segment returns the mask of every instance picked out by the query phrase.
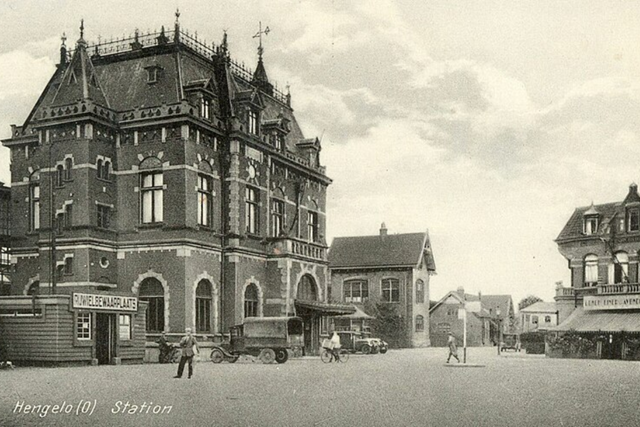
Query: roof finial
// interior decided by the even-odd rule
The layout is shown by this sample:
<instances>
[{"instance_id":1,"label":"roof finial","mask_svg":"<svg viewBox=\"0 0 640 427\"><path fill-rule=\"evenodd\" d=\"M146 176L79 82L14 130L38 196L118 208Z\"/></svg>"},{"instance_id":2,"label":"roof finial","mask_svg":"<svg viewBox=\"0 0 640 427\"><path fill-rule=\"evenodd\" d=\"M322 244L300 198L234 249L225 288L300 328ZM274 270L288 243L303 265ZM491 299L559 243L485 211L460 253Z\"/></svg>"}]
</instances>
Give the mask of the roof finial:
<instances>
[{"instance_id":1,"label":"roof finial","mask_svg":"<svg viewBox=\"0 0 640 427\"><path fill-rule=\"evenodd\" d=\"M83 39L84 37L84 19L81 19L80 34L80 38Z\"/></svg>"},{"instance_id":2,"label":"roof finial","mask_svg":"<svg viewBox=\"0 0 640 427\"><path fill-rule=\"evenodd\" d=\"M179 21L180 13L179 8L177 8L175 14L176 18L175 23L177 25L179 25Z\"/></svg>"},{"instance_id":3,"label":"roof finial","mask_svg":"<svg viewBox=\"0 0 640 427\"><path fill-rule=\"evenodd\" d=\"M67 34L63 32L63 34L61 38L62 44L62 46L66 46L66 44L65 44L67 39L66 35Z\"/></svg>"},{"instance_id":4,"label":"roof finial","mask_svg":"<svg viewBox=\"0 0 640 427\"><path fill-rule=\"evenodd\" d=\"M258 37L259 39L259 43L258 52L259 58L261 61L264 50L262 44L262 37L263 33L266 37L270 31L269 27L267 25L263 31L262 28L261 21L259 21L259 31L252 37L254 38Z\"/></svg>"}]
</instances>

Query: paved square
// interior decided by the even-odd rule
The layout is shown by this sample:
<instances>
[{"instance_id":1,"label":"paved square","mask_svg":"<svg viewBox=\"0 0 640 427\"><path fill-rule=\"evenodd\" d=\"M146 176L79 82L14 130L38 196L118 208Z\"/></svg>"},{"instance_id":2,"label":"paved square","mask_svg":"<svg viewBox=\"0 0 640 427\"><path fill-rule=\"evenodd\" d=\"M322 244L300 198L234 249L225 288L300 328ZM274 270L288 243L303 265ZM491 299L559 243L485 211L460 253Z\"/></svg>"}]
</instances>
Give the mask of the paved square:
<instances>
[{"instance_id":1,"label":"paved square","mask_svg":"<svg viewBox=\"0 0 640 427\"><path fill-rule=\"evenodd\" d=\"M242 359L235 364L203 362L196 365L194 379L172 379L178 365L146 365L57 368L21 368L1 371L0 426L50 425L55 426L152 426L185 425L238 426L387 426L593 426L638 425L636 404L640 398L640 364L634 362L555 359L511 353L498 357L495 348L469 349L468 361L486 366L467 369L448 369L445 365L447 350L443 348L391 350L385 355L353 355L346 364L323 364L319 358L294 359L282 365L265 365ZM42 418L43 408L34 409L32 405L52 405ZM56 404L63 413L51 413ZM64 414L64 407L72 411Z\"/></svg>"}]
</instances>

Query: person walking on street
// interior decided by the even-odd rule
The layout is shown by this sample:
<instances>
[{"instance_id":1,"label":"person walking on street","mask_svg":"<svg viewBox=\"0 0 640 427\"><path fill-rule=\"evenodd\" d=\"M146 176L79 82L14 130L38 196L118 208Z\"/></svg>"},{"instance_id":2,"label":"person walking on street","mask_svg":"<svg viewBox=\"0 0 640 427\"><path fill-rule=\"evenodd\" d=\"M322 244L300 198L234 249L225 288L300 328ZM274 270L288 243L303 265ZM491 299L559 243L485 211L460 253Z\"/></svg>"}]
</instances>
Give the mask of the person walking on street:
<instances>
[{"instance_id":1,"label":"person walking on street","mask_svg":"<svg viewBox=\"0 0 640 427\"><path fill-rule=\"evenodd\" d=\"M449 354L446 363L449 363L451 356L452 356L460 363L457 353L456 337L450 332L449 335L448 340Z\"/></svg>"},{"instance_id":2,"label":"person walking on street","mask_svg":"<svg viewBox=\"0 0 640 427\"><path fill-rule=\"evenodd\" d=\"M197 352L199 352L199 349L197 341L191 334L192 331L190 327L185 330L186 335L182 337L179 344L182 349L182 355L179 363L177 375L173 378L181 378L184 370L185 363L188 362L188 378L190 379L193 374L193 367L194 347Z\"/></svg>"}]
</instances>

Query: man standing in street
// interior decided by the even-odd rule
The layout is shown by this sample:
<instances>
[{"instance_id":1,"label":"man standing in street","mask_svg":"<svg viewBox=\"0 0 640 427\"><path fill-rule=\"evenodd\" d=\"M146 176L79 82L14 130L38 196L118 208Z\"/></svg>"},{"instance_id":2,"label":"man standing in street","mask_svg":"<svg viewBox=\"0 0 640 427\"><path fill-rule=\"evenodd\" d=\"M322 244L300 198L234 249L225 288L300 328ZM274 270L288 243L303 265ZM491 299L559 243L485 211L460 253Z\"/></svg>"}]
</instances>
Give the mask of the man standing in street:
<instances>
[{"instance_id":1,"label":"man standing in street","mask_svg":"<svg viewBox=\"0 0 640 427\"><path fill-rule=\"evenodd\" d=\"M185 363L188 361L188 378L190 379L193 374L193 365L194 349L199 352L199 348L196 339L192 336L190 327L185 330L186 335L182 337L179 344L182 349L182 355L179 363L177 375L173 378L181 378L184 370Z\"/></svg>"},{"instance_id":2,"label":"man standing in street","mask_svg":"<svg viewBox=\"0 0 640 427\"><path fill-rule=\"evenodd\" d=\"M457 354L457 348L455 336L450 332L449 335L448 340L449 354L446 363L450 363L449 362L452 355L460 364L460 361Z\"/></svg>"}]
</instances>

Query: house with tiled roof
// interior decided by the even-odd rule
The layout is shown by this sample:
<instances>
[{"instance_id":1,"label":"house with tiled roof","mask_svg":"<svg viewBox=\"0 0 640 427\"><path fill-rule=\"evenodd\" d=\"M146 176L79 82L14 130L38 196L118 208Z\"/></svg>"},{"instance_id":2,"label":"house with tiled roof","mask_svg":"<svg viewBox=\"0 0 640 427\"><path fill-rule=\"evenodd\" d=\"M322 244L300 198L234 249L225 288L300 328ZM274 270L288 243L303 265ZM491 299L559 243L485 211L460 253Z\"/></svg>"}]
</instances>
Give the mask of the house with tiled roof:
<instances>
[{"instance_id":1,"label":"house with tiled roof","mask_svg":"<svg viewBox=\"0 0 640 427\"><path fill-rule=\"evenodd\" d=\"M408 346L429 346L429 277L437 271L428 232L400 234L389 234L384 222L378 235L346 237L337 237L333 240L328 255L331 278L330 293L332 300L356 304L378 319L373 322L372 333L380 335L392 345L397 347ZM380 330L381 314L388 316L395 316L398 326L395 330Z\"/></svg>"},{"instance_id":2,"label":"house with tiled roof","mask_svg":"<svg viewBox=\"0 0 640 427\"><path fill-rule=\"evenodd\" d=\"M463 346L464 334L464 322L463 311L466 303L479 303L480 310L468 310L467 315L467 347L491 345L492 332L495 328L491 315L481 302L485 298L480 294L476 295L465 293L464 288L460 287L455 291L450 291L445 295L430 309L429 316L431 345L435 347L446 347L449 332L457 338L459 346Z\"/></svg>"},{"instance_id":3,"label":"house with tiled roof","mask_svg":"<svg viewBox=\"0 0 640 427\"><path fill-rule=\"evenodd\" d=\"M597 354L601 357L624 358L628 354L625 350L629 337L640 336L640 324L637 319L640 312L639 257L640 249L640 196L637 185L633 183L629 187L625 198L618 202L591 205L576 208L559 234L556 240L560 253L567 259L571 275L571 285L567 287L557 284L555 299L560 324L550 329L556 332L576 331L587 337L594 334L600 336L606 333L607 339L598 340Z\"/></svg>"},{"instance_id":4,"label":"house with tiled roof","mask_svg":"<svg viewBox=\"0 0 640 427\"><path fill-rule=\"evenodd\" d=\"M326 191L331 182L320 162L320 140L304 135L293 111L291 94L280 92L267 75L261 40L254 71L231 58L226 32L219 43L206 43L181 28L177 12L174 28L116 40L103 38L95 45L86 41L83 23L75 47L68 47L63 37L58 65L22 125L12 125L11 136L2 143L11 150L11 192L14 241L11 295L35 295L34 311L51 300L38 300L38 294L91 295L91 301L117 296L120 301L144 301L138 312L98 311L78 306L67 308L70 357L102 363L138 358L164 331L176 339L189 326L200 336L216 339L246 317L300 315L305 322L305 347L309 353L318 349L321 317L354 312L353 306L327 306L328 270L326 235ZM98 346L97 342L123 342L135 339L136 347ZM43 350L33 357L60 360L58 353Z\"/></svg>"}]
</instances>

